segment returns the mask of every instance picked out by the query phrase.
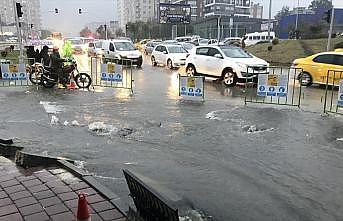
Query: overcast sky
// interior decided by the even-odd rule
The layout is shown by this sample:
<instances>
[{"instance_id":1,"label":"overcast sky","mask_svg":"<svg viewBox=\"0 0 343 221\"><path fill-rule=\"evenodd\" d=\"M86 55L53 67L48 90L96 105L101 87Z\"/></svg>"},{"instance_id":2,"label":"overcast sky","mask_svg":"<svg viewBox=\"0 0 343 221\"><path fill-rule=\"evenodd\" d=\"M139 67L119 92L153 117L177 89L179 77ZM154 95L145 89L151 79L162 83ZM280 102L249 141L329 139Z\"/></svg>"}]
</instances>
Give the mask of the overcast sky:
<instances>
[{"instance_id":1,"label":"overcast sky","mask_svg":"<svg viewBox=\"0 0 343 221\"><path fill-rule=\"evenodd\" d=\"M41 2L42 19L43 27L60 31L66 36L78 35L80 30L89 22L103 22L117 19L116 18L116 7L115 0L40 0ZM273 16L279 11L281 10L282 6L286 5L292 8L297 5L298 0L272 0L272 8ZM268 14L269 0L253 0L257 3L261 3L264 7L264 17L267 18ZM343 8L343 0L333 0L334 7ZM301 6L308 6L312 0L299 0ZM77 13L80 7L84 13L80 15ZM55 8L59 8L59 14L54 13Z\"/></svg>"}]
</instances>

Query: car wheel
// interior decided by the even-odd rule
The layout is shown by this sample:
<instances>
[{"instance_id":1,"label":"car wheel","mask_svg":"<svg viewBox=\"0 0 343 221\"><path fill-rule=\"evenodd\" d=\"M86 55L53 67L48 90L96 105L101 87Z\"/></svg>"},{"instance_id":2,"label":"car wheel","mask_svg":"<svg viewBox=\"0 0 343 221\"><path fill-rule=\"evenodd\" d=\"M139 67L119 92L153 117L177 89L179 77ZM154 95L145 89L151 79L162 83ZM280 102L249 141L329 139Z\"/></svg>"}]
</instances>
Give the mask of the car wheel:
<instances>
[{"instance_id":1,"label":"car wheel","mask_svg":"<svg viewBox=\"0 0 343 221\"><path fill-rule=\"evenodd\" d=\"M196 70L194 66L190 64L190 65L187 66L186 71L187 76L195 76L197 74Z\"/></svg>"},{"instance_id":2,"label":"car wheel","mask_svg":"<svg viewBox=\"0 0 343 221\"><path fill-rule=\"evenodd\" d=\"M312 85L313 81L313 79L310 73L306 72L303 72L299 74L299 84L300 82L301 86L305 86L307 87Z\"/></svg>"},{"instance_id":3,"label":"car wheel","mask_svg":"<svg viewBox=\"0 0 343 221\"><path fill-rule=\"evenodd\" d=\"M157 66L157 63L154 56L151 57L152 66Z\"/></svg>"},{"instance_id":4,"label":"car wheel","mask_svg":"<svg viewBox=\"0 0 343 221\"><path fill-rule=\"evenodd\" d=\"M169 58L167 62L167 66L169 69L173 69L173 66L171 58L170 60Z\"/></svg>"},{"instance_id":5,"label":"car wheel","mask_svg":"<svg viewBox=\"0 0 343 221\"><path fill-rule=\"evenodd\" d=\"M222 74L222 79L221 79L223 84L226 86L231 87L236 85L238 79L237 78L236 74L230 69L225 69Z\"/></svg>"}]
</instances>

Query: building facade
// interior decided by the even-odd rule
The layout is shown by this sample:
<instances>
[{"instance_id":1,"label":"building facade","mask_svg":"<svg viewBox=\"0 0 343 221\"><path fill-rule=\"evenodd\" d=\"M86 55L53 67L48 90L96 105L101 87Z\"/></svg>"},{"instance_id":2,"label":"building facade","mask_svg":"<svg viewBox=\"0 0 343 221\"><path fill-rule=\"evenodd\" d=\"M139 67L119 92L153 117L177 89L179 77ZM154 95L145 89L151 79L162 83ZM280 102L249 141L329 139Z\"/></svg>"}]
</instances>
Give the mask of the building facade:
<instances>
[{"instance_id":1,"label":"building facade","mask_svg":"<svg viewBox=\"0 0 343 221\"><path fill-rule=\"evenodd\" d=\"M210 17L215 16L213 17L226 16L250 17L250 11L251 1L249 0L203 0L205 1L204 6L204 17Z\"/></svg>"},{"instance_id":2,"label":"building facade","mask_svg":"<svg viewBox=\"0 0 343 221\"><path fill-rule=\"evenodd\" d=\"M118 23L120 28L124 31L125 31L125 25L130 22L135 23L133 22L141 21L146 22L155 20L157 17L158 0L117 0L117 7Z\"/></svg>"},{"instance_id":3,"label":"building facade","mask_svg":"<svg viewBox=\"0 0 343 221\"><path fill-rule=\"evenodd\" d=\"M263 6L259 4L252 4L251 7L251 11L250 11L251 13L250 14L252 18L257 18L262 19L263 15Z\"/></svg>"}]
</instances>

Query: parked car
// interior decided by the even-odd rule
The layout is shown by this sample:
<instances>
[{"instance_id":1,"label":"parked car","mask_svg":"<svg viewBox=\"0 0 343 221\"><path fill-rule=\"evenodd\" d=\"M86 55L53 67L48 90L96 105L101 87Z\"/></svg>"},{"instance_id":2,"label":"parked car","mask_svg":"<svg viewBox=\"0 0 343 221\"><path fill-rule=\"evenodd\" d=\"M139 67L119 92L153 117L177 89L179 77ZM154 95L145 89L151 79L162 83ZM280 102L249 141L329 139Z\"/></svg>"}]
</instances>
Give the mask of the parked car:
<instances>
[{"instance_id":1,"label":"parked car","mask_svg":"<svg viewBox=\"0 0 343 221\"><path fill-rule=\"evenodd\" d=\"M174 67L178 67L185 64L186 60L186 57L190 54L179 44L160 44L162 45L157 45L154 49L152 53L151 60L153 66L155 66L159 64L167 65L168 68L173 69Z\"/></svg>"},{"instance_id":2,"label":"parked car","mask_svg":"<svg viewBox=\"0 0 343 221\"><path fill-rule=\"evenodd\" d=\"M161 43L165 44L177 44L180 42L173 40L166 40Z\"/></svg>"},{"instance_id":3,"label":"parked car","mask_svg":"<svg viewBox=\"0 0 343 221\"><path fill-rule=\"evenodd\" d=\"M104 52L102 49L102 41L100 40L92 42L90 42L88 44L88 56L101 56L105 53Z\"/></svg>"},{"instance_id":4,"label":"parked car","mask_svg":"<svg viewBox=\"0 0 343 221\"><path fill-rule=\"evenodd\" d=\"M146 44L144 50L145 54L151 54L156 45L160 44L161 42L162 44L162 41L154 40L155 41L151 41Z\"/></svg>"},{"instance_id":5,"label":"parked car","mask_svg":"<svg viewBox=\"0 0 343 221\"><path fill-rule=\"evenodd\" d=\"M229 38L225 38L224 41L222 41L223 44L228 45L233 45L237 44L240 45L241 43L241 38L237 37L227 37Z\"/></svg>"},{"instance_id":6,"label":"parked car","mask_svg":"<svg viewBox=\"0 0 343 221\"><path fill-rule=\"evenodd\" d=\"M192 40L194 38L190 36L186 36L184 37L177 37L176 36L175 41L180 42L188 42Z\"/></svg>"},{"instance_id":7,"label":"parked car","mask_svg":"<svg viewBox=\"0 0 343 221\"><path fill-rule=\"evenodd\" d=\"M258 73L267 73L269 64L265 61L250 54L238 47L221 45L211 45L207 46L199 46L194 48L189 55L186 60L186 70L187 74L192 75L201 75L214 77L218 78L227 86L234 86L238 82L244 82L248 79L254 79ZM253 71L248 72L248 67L253 67Z\"/></svg>"},{"instance_id":8,"label":"parked car","mask_svg":"<svg viewBox=\"0 0 343 221\"><path fill-rule=\"evenodd\" d=\"M324 52L322 53L314 54L314 55L304 58L297 59L293 61L293 66L297 68L301 68L303 71L299 74L298 79L302 86L309 86L314 83L319 84L327 84L327 74L329 70L334 70L343 71L343 52ZM337 85L339 80L335 81L336 80L331 79L331 83L328 84L332 84L332 81L334 81L334 84ZM336 77L339 78L339 76Z\"/></svg>"},{"instance_id":9,"label":"parked car","mask_svg":"<svg viewBox=\"0 0 343 221\"><path fill-rule=\"evenodd\" d=\"M141 67L143 62L142 53L135 47L131 41L125 40L120 40L116 39L118 40L104 40L102 43L102 49L104 53L103 57L105 62L112 60L118 61L121 63L125 60L129 60L133 63L132 64L138 66L136 67Z\"/></svg>"}]
</instances>

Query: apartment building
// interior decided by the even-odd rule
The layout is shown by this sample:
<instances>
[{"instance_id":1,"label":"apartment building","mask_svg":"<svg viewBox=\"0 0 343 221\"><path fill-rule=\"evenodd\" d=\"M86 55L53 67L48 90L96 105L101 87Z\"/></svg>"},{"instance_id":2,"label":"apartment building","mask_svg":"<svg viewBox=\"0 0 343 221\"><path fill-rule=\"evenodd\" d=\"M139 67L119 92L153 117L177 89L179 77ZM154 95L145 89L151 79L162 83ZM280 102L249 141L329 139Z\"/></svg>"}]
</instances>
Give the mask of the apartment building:
<instances>
[{"instance_id":1,"label":"apartment building","mask_svg":"<svg viewBox=\"0 0 343 221\"><path fill-rule=\"evenodd\" d=\"M249 0L203 0L205 1L204 8L204 17L208 17L215 16L215 17L220 16L231 16L246 17L250 17L250 11L251 1Z\"/></svg>"}]
</instances>

